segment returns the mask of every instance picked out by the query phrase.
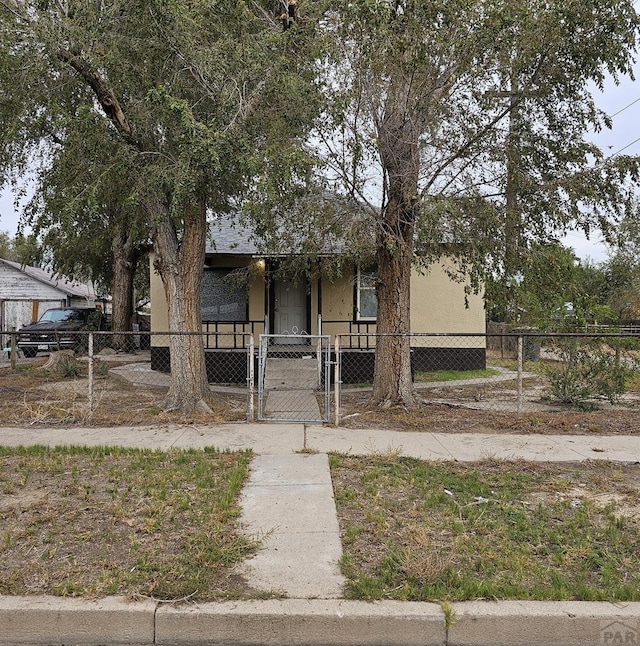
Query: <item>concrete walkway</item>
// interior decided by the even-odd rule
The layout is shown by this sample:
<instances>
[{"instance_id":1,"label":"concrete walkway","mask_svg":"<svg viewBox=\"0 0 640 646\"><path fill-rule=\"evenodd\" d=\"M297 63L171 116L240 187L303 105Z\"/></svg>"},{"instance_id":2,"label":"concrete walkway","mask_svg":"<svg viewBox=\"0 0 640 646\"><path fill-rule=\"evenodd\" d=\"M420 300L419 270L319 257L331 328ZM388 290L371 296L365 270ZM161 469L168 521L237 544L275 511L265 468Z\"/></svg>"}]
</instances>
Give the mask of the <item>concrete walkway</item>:
<instances>
[{"instance_id":1,"label":"concrete walkway","mask_svg":"<svg viewBox=\"0 0 640 646\"><path fill-rule=\"evenodd\" d=\"M157 449L215 446L222 450L253 449L256 453L248 483L243 492L241 524L246 532L263 537L263 549L242 565L242 572L255 589L286 594L288 599L172 606L151 600L134 604L121 599L78 600L44 597L0 597L0 644L176 644L258 644L337 645L348 644L513 646L517 644L579 646L640 643L640 603L519 602L471 602L446 605L384 601L372 604L341 599L343 580L338 569L341 547L327 457L329 451L364 455L389 452L425 459L471 461L489 458L555 461L610 460L631 463L640 462L640 436L603 436L410 433L374 430L354 430L297 424L227 424L216 426L168 426L120 428L0 428L0 445L113 445Z\"/></svg>"},{"instance_id":2,"label":"concrete walkway","mask_svg":"<svg viewBox=\"0 0 640 646\"><path fill-rule=\"evenodd\" d=\"M250 585L256 589L283 594L291 598L340 598L345 580L340 573L338 563L342 553L338 522L327 455L323 454L288 454L284 455L257 455L252 464L250 479L244 489L240 504L242 508L241 522L245 531L262 539L262 548L255 557L245 562L243 572Z\"/></svg>"},{"instance_id":3,"label":"concrete walkway","mask_svg":"<svg viewBox=\"0 0 640 646\"><path fill-rule=\"evenodd\" d=\"M302 357L270 358L266 360L263 396L264 400L263 413L267 419L290 420L305 420L322 421L322 417L315 392L319 385L318 365L312 353Z\"/></svg>"}]
</instances>

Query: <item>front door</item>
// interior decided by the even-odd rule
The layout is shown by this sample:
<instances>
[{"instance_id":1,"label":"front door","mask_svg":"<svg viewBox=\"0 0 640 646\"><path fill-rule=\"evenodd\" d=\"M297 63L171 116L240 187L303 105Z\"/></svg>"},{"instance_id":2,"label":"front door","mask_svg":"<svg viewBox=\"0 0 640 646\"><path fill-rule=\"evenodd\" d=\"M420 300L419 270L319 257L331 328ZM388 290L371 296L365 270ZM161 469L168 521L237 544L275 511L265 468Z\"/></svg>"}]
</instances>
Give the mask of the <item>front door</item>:
<instances>
[{"instance_id":1,"label":"front door","mask_svg":"<svg viewBox=\"0 0 640 646\"><path fill-rule=\"evenodd\" d=\"M274 283L274 334L283 335L297 335L309 333L307 317L307 293L306 284L302 282L295 284L283 281L277 280ZM278 341L280 343L296 344L298 340L285 338Z\"/></svg>"}]
</instances>

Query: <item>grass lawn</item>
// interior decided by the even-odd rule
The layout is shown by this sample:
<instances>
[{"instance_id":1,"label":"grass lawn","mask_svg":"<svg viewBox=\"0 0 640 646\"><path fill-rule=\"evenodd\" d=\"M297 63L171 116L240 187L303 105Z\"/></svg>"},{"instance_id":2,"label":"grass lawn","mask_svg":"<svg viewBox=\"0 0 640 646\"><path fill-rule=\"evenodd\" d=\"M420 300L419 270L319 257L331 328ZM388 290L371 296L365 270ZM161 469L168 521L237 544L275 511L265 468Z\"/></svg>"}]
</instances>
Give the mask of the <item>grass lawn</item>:
<instances>
[{"instance_id":1,"label":"grass lawn","mask_svg":"<svg viewBox=\"0 0 640 646\"><path fill-rule=\"evenodd\" d=\"M445 370L432 372L416 371L414 374L414 382L418 383L425 382L439 382L474 379L491 377L501 373L496 368L487 368L482 370L470 370L466 371L452 370Z\"/></svg>"},{"instance_id":2,"label":"grass lawn","mask_svg":"<svg viewBox=\"0 0 640 646\"><path fill-rule=\"evenodd\" d=\"M640 466L600 462L553 464L492 461L465 464L418 461L391 453L370 457L332 455L330 460L344 552L341 566L347 578L346 596L353 599L444 600L490 599L585 600L640 600ZM114 594L170 600L189 599L199 601L239 598L264 598L264 593L250 589L233 567L256 551L257 544L238 532L238 496L247 474L251 454L193 450L168 452L99 448L0 448L0 595L47 594L90 597Z\"/></svg>"},{"instance_id":3,"label":"grass lawn","mask_svg":"<svg viewBox=\"0 0 640 646\"><path fill-rule=\"evenodd\" d=\"M640 471L637 465L623 466L605 462L567 465L488 461L479 464L431 463L391 455L368 458L332 456L331 465L344 549L342 568L348 578L347 597L359 599L440 600L500 599L577 600L640 600Z\"/></svg>"},{"instance_id":4,"label":"grass lawn","mask_svg":"<svg viewBox=\"0 0 640 646\"><path fill-rule=\"evenodd\" d=\"M240 511L236 501L246 476L251 453L220 453L212 450L159 452L126 449L42 448L14 449L0 447L0 595L37 594L100 596L115 594L171 599L187 597L207 600L243 596L246 592L244 582L232 573L232 567L257 547L237 532L236 521Z\"/></svg>"}]
</instances>

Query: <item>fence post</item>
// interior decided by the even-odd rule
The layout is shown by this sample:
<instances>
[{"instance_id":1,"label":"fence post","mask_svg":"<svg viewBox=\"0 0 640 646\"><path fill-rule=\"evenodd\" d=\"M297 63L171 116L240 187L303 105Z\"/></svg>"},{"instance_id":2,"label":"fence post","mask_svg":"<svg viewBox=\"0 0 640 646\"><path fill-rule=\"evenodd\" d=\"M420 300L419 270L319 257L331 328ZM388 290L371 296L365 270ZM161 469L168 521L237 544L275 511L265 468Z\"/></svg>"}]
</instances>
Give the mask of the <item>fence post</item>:
<instances>
[{"instance_id":1,"label":"fence post","mask_svg":"<svg viewBox=\"0 0 640 646\"><path fill-rule=\"evenodd\" d=\"M93 332L89 332L88 341L88 378L89 418L91 418L94 411L94 337Z\"/></svg>"},{"instance_id":2,"label":"fence post","mask_svg":"<svg viewBox=\"0 0 640 646\"><path fill-rule=\"evenodd\" d=\"M318 336L316 342L316 367L317 377L316 375L317 383L317 387L321 389L322 381L322 368L323 348L322 337Z\"/></svg>"},{"instance_id":3,"label":"fence post","mask_svg":"<svg viewBox=\"0 0 640 646\"><path fill-rule=\"evenodd\" d=\"M522 415L523 393L523 336L518 334L517 353L517 414Z\"/></svg>"},{"instance_id":4,"label":"fence post","mask_svg":"<svg viewBox=\"0 0 640 646\"><path fill-rule=\"evenodd\" d=\"M247 359L248 363L247 369L248 375L247 379L248 383L248 394L247 419L249 422L253 422L255 418L254 403L254 387L255 383L254 366L254 338L251 334L249 338Z\"/></svg>"},{"instance_id":5,"label":"fence post","mask_svg":"<svg viewBox=\"0 0 640 646\"><path fill-rule=\"evenodd\" d=\"M335 421L335 426L338 427L340 423L340 381L341 369L340 364L341 360L340 351L340 334L337 334L335 338L335 360L334 375Z\"/></svg>"},{"instance_id":6,"label":"fence post","mask_svg":"<svg viewBox=\"0 0 640 646\"><path fill-rule=\"evenodd\" d=\"M17 348L16 341L16 330L15 326L11 328L10 335L10 361L11 369L15 371L16 365Z\"/></svg>"}]
</instances>

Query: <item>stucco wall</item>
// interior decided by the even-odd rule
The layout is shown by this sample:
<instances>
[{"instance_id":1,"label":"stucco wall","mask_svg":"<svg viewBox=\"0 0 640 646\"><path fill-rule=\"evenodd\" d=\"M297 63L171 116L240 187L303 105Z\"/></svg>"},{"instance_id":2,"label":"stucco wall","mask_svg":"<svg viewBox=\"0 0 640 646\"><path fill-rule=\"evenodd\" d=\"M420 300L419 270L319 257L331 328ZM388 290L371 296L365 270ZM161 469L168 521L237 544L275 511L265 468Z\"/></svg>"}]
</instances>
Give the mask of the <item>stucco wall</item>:
<instances>
[{"instance_id":1,"label":"stucco wall","mask_svg":"<svg viewBox=\"0 0 640 646\"><path fill-rule=\"evenodd\" d=\"M264 309L265 305L264 290L264 270L257 262L245 257L228 257L223 259L217 258L211 261L210 267L223 269L228 268L251 267L251 278L248 291L248 313L249 321L260 322L256 327L257 334L263 332ZM160 277L153 267L153 253L150 257L150 290L152 307L151 322L151 332L165 332L169 330L167 304L164 287ZM221 323L217 326L220 332L232 332L237 331L237 325ZM152 339L152 345L166 346L168 342L165 337L157 336ZM233 339L227 343L223 342L222 346L233 345Z\"/></svg>"},{"instance_id":2,"label":"stucco wall","mask_svg":"<svg viewBox=\"0 0 640 646\"><path fill-rule=\"evenodd\" d=\"M411 278L411 328L413 332L436 333L483 333L485 329L485 314L482 294L469 294L465 303L464 284L450 280L442 264L436 264L423 274L414 269ZM340 276L332 280L323 277L321 288L323 334L346 333L359 327L353 325L354 291L354 274L348 267ZM248 306L249 321L263 321L265 312L265 284L264 273L258 262L244 257L230 258L216 259L211 266L221 268L253 265L249 287ZM164 289L160 277L154 272L151 257L151 294L152 308L151 331L168 331L168 320ZM313 280L311 288L311 329L315 333L318 310L318 282ZM444 338L440 340L431 338L430 345L446 346L451 343ZM484 340L475 340L474 347L484 346ZM368 322L369 331L375 331L375 325ZM364 332L368 326L364 322L359 329ZM219 329L225 329L224 324L219 324ZM228 330L234 329L231 323Z\"/></svg>"},{"instance_id":3,"label":"stucco wall","mask_svg":"<svg viewBox=\"0 0 640 646\"><path fill-rule=\"evenodd\" d=\"M446 272L444 264L434 264L423 275L414 269L411 278L411 328L413 332L438 333L485 333L485 315L483 294L467 294L465 303L465 283L457 282L451 279ZM431 345L447 345L451 342L444 339Z\"/></svg>"}]
</instances>

